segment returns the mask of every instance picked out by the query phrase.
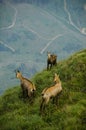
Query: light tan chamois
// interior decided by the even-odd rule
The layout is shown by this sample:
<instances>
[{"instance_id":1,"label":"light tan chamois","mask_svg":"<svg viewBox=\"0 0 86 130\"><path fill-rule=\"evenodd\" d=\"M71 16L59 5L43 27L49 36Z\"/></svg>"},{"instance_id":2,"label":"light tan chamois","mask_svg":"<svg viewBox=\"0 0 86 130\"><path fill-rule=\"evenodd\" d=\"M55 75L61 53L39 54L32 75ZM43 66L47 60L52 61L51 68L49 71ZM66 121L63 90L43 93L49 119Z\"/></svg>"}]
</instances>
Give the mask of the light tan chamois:
<instances>
[{"instance_id":1,"label":"light tan chamois","mask_svg":"<svg viewBox=\"0 0 86 130\"><path fill-rule=\"evenodd\" d=\"M57 56L54 54L50 54L50 52L47 52L47 57L48 55L47 62L47 70L52 68L52 66L56 65L57 61Z\"/></svg>"},{"instance_id":2,"label":"light tan chamois","mask_svg":"<svg viewBox=\"0 0 86 130\"><path fill-rule=\"evenodd\" d=\"M62 86L61 81L59 77L60 76L55 73L54 79L55 85L52 86L48 88L45 88L42 92L42 99L40 107L40 112L42 113L45 108L46 104L47 105L51 98L55 99L56 97L56 102L57 102L59 94L62 92Z\"/></svg>"},{"instance_id":3,"label":"light tan chamois","mask_svg":"<svg viewBox=\"0 0 86 130\"><path fill-rule=\"evenodd\" d=\"M22 76L22 74L19 70L17 71L16 72L16 76L19 80L20 78L20 84L22 89L23 95L24 97L28 96L30 100L34 95L35 90L36 92L36 88L34 84L28 79Z\"/></svg>"}]
</instances>

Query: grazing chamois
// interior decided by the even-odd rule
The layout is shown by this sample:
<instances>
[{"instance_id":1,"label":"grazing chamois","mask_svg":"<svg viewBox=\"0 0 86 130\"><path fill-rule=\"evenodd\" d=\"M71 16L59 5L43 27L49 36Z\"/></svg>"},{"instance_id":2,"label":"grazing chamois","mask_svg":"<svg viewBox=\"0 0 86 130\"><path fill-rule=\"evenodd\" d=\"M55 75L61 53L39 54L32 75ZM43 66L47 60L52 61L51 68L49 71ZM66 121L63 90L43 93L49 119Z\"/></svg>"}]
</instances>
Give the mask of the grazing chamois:
<instances>
[{"instance_id":1,"label":"grazing chamois","mask_svg":"<svg viewBox=\"0 0 86 130\"><path fill-rule=\"evenodd\" d=\"M60 78L58 77L60 76L55 73L55 75L54 79L55 85L52 86L48 88L45 88L42 92L42 98L40 108L40 112L42 113L45 108L46 104L47 105L51 98L56 99L56 104L58 100L58 97L62 91L62 87Z\"/></svg>"},{"instance_id":2,"label":"grazing chamois","mask_svg":"<svg viewBox=\"0 0 86 130\"><path fill-rule=\"evenodd\" d=\"M54 54L50 54L49 51L47 55L48 55L47 62L47 70L52 68L53 65L56 65L57 61L57 56Z\"/></svg>"},{"instance_id":3,"label":"grazing chamois","mask_svg":"<svg viewBox=\"0 0 86 130\"><path fill-rule=\"evenodd\" d=\"M19 70L16 72L16 76L19 80L20 79L21 86L24 98L25 97L27 97L25 96L30 97L28 98L32 100L32 98L34 95L34 93L36 89L35 85L28 79L22 76L22 74Z\"/></svg>"}]
</instances>

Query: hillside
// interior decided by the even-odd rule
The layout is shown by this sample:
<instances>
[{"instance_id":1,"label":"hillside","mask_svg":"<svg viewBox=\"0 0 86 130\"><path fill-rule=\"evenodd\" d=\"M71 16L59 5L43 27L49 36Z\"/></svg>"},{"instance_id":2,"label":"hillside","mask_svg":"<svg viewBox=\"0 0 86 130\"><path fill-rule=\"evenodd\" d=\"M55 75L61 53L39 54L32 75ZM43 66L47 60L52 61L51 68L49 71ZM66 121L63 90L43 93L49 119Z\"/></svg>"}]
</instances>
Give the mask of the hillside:
<instances>
[{"instance_id":1,"label":"hillside","mask_svg":"<svg viewBox=\"0 0 86 130\"><path fill-rule=\"evenodd\" d=\"M31 105L28 100L29 99L23 100L21 97L21 90L19 86L19 85L6 91L0 98L0 130L74 130L85 130L86 126L86 93L85 95L86 89L86 49L85 49L73 55L66 60L57 63L57 66L53 67L52 71L47 71L46 69L39 73L33 76L32 80L36 85L37 86L37 90L35 100L33 104ZM61 79L63 88L63 92L59 100L59 104L56 108L56 106L50 102L47 108L46 112L44 116L39 115L39 109L41 97L41 92L45 87L50 86L53 84L53 76L55 72L58 73Z\"/></svg>"}]
</instances>

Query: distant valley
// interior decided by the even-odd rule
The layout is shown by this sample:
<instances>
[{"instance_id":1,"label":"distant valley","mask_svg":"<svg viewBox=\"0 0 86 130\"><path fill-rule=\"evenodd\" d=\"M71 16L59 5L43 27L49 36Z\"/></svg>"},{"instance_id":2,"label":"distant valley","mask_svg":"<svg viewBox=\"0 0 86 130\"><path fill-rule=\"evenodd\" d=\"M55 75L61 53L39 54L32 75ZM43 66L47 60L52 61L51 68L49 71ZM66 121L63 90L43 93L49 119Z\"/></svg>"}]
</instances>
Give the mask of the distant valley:
<instances>
[{"instance_id":1,"label":"distant valley","mask_svg":"<svg viewBox=\"0 0 86 130\"><path fill-rule=\"evenodd\" d=\"M74 1L70 0L38 0L11 0L5 1L7 0L0 0L0 94L4 92L7 88L15 86L19 84L19 81L16 79L15 74L15 70L17 69L21 70L24 76L30 78L35 74L43 69L47 68L46 67L47 51L49 51L58 55L58 61L67 57L68 57L75 52L83 49L86 48L86 0L78 0Z\"/></svg>"}]
</instances>

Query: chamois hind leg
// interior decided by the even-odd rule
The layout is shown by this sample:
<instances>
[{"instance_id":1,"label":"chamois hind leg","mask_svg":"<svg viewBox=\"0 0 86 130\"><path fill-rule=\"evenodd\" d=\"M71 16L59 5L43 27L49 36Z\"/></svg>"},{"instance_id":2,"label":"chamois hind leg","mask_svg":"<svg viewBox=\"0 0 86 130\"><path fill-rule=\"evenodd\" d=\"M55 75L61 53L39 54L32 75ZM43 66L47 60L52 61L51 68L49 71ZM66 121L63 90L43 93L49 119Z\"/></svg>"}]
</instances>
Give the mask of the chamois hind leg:
<instances>
[{"instance_id":1,"label":"chamois hind leg","mask_svg":"<svg viewBox=\"0 0 86 130\"><path fill-rule=\"evenodd\" d=\"M27 89L22 89L22 95L24 99L28 97L28 93Z\"/></svg>"},{"instance_id":2,"label":"chamois hind leg","mask_svg":"<svg viewBox=\"0 0 86 130\"><path fill-rule=\"evenodd\" d=\"M36 91L34 89L32 93L32 98L35 98L36 94Z\"/></svg>"},{"instance_id":3,"label":"chamois hind leg","mask_svg":"<svg viewBox=\"0 0 86 130\"><path fill-rule=\"evenodd\" d=\"M35 96L35 91L34 91L32 92L31 93L31 97L30 95L31 103L35 102L34 101L34 99L36 95Z\"/></svg>"},{"instance_id":4,"label":"chamois hind leg","mask_svg":"<svg viewBox=\"0 0 86 130\"><path fill-rule=\"evenodd\" d=\"M45 107L45 99L43 97L41 102L40 109L40 113L42 114Z\"/></svg>"},{"instance_id":5,"label":"chamois hind leg","mask_svg":"<svg viewBox=\"0 0 86 130\"><path fill-rule=\"evenodd\" d=\"M28 94L29 102L32 103L33 103L32 98L32 94L28 88Z\"/></svg>"}]
</instances>

